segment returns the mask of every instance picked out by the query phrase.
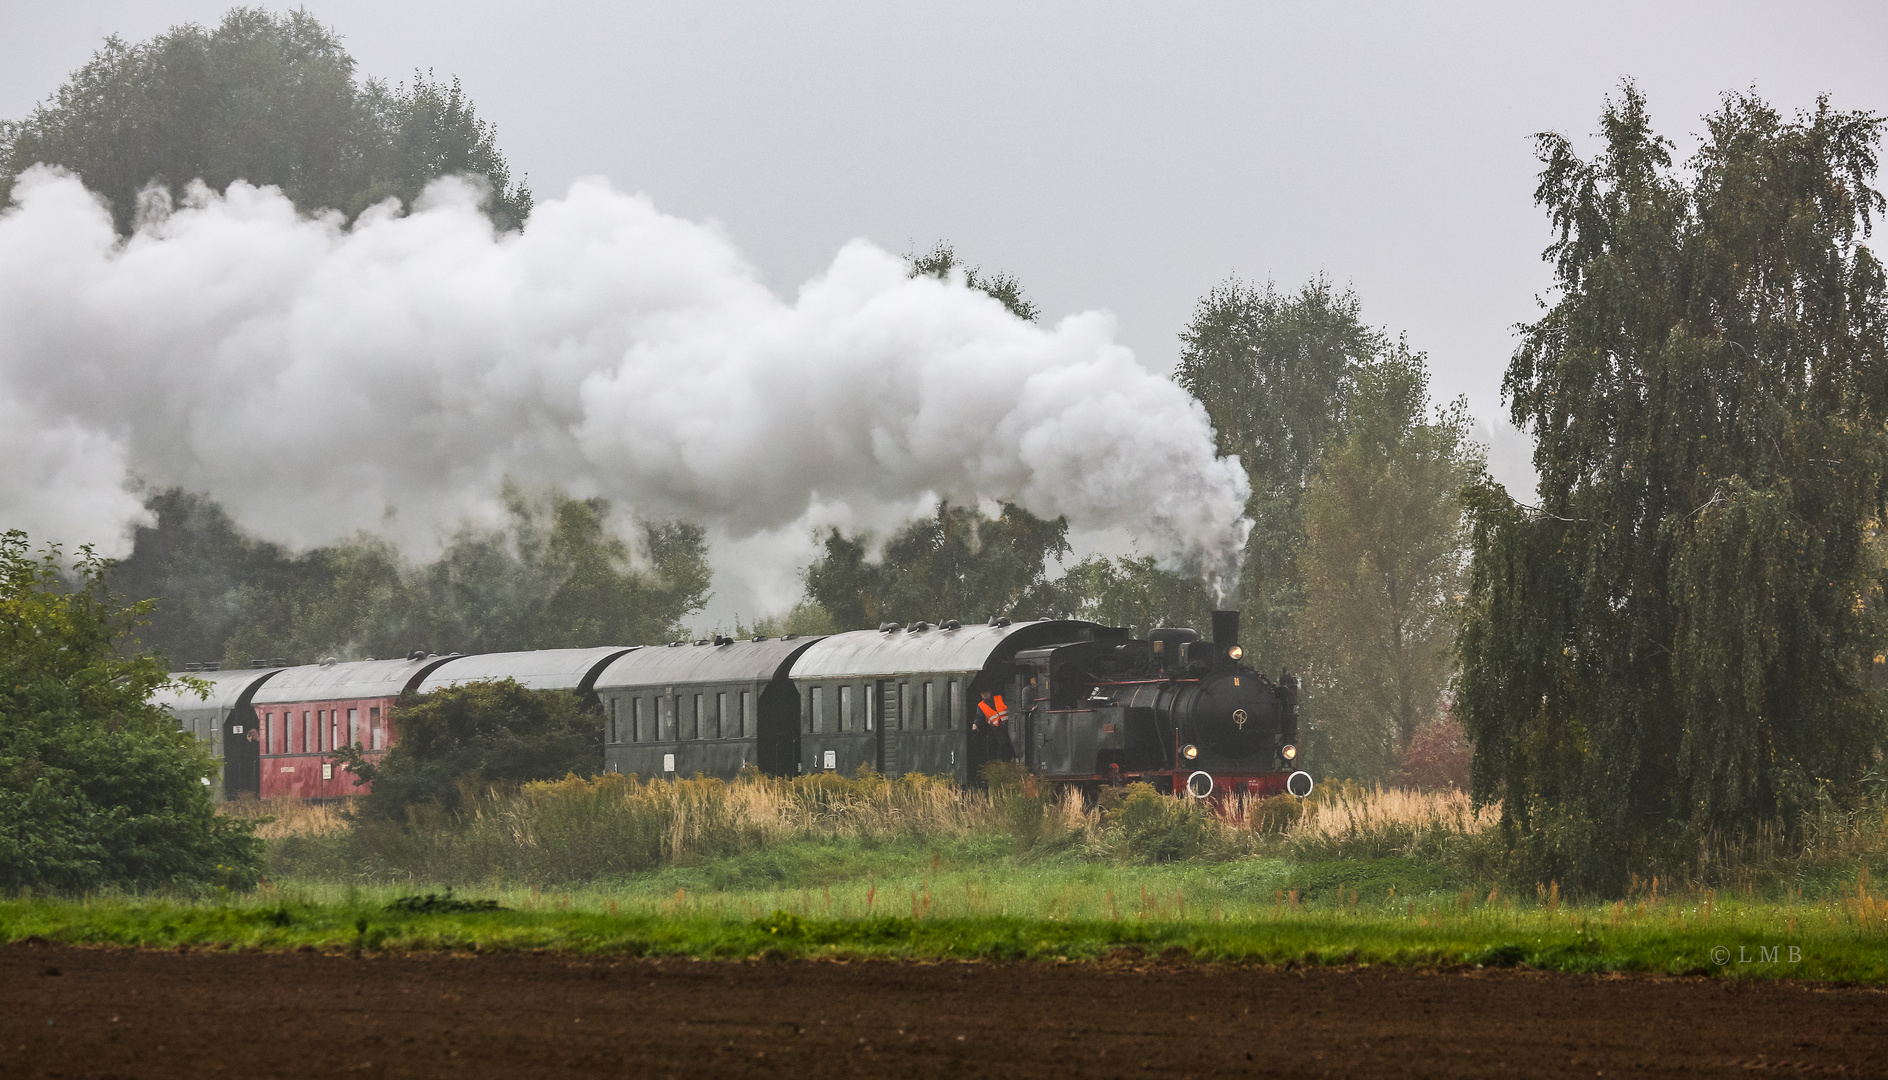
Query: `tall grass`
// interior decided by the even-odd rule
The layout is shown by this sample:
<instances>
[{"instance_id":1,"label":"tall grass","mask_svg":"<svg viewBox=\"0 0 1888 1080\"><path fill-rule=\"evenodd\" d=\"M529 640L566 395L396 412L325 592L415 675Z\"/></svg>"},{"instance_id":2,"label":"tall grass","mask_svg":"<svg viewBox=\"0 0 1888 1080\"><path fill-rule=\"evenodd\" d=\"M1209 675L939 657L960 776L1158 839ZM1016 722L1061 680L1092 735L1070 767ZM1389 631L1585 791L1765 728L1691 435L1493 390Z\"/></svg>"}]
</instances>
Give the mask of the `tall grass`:
<instances>
[{"instance_id":1,"label":"tall grass","mask_svg":"<svg viewBox=\"0 0 1888 1080\"><path fill-rule=\"evenodd\" d=\"M1459 793L1433 795L1341 784L1302 804L1292 797L1225 806L1219 816L1194 803L1160 795L1144 785L1105 791L1098 806L1020 775L998 775L988 790L963 790L944 779L912 775L893 780L868 772L850 778L829 774L786 779L750 772L736 781L640 779L613 774L466 793L463 812L448 814L434 807L413 808L403 823L357 818L347 805L315 807L289 802L234 804L231 812L260 817L274 872L305 878L367 882L570 884L639 874L669 866L695 865L794 843L823 843L865 848L896 842L923 845L982 843L993 853L1144 862L1223 861L1262 855L1317 859L1447 855L1482 838L1490 815L1474 813Z\"/></svg>"}]
</instances>

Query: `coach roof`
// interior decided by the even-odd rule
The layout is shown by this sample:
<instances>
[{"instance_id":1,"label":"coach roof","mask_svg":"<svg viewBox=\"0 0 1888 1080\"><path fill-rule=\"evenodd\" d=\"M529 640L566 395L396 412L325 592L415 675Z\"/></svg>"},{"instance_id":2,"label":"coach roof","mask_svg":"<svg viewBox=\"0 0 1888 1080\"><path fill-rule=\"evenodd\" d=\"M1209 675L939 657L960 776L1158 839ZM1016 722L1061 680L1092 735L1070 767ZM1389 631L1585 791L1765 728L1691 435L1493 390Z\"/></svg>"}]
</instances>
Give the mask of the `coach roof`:
<instances>
[{"instance_id":1,"label":"coach roof","mask_svg":"<svg viewBox=\"0 0 1888 1080\"><path fill-rule=\"evenodd\" d=\"M603 647L584 649L560 649L484 654L454 658L429 672L419 684L419 692L428 693L446 687L474 681L512 679L527 689L584 691L589 689L609 662L631 651L633 647Z\"/></svg>"},{"instance_id":2,"label":"coach roof","mask_svg":"<svg viewBox=\"0 0 1888 1080\"><path fill-rule=\"evenodd\" d=\"M1042 621L999 625L979 624L950 629L859 631L827 636L794 663L793 679L842 679L919 672L980 672L996 654L1054 642L1085 639L1092 635L1097 625L1078 621Z\"/></svg>"},{"instance_id":3,"label":"coach roof","mask_svg":"<svg viewBox=\"0 0 1888 1080\"><path fill-rule=\"evenodd\" d=\"M283 670L279 668L261 669L250 668L203 672L172 673L174 677L188 677L202 680L211 684L211 690L207 699L199 697L194 689L179 686L158 690L151 697L152 702L176 714L206 710L226 710L241 705L244 694L260 683Z\"/></svg>"},{"instance_id":4,"label":"coach roof","mask_svg":"<svg viewBox=\"0 0 1888 1080\"><path fill-rule=\"evenodd\" d=\"M352 700L395 697L416 688L423 676L449 661L450 657L434 656L419 660L374 660L294 667L284 670L260 689L252 701L257 705L300 702Z\"/></svg>"},{"instance_id":5,"label":"coach roof","mask_svg":"<svg viewBox=\"0 0 1888 1080\"><path fill-rule=\"evenodd\" d=\"M632 686L662 686L680 684L772 681L794 657L821 639L797 637L756 641L741 640L719 645L648 646L632 651L612 662L595 681L595 690Z\"/></svg>"}]
</instances>

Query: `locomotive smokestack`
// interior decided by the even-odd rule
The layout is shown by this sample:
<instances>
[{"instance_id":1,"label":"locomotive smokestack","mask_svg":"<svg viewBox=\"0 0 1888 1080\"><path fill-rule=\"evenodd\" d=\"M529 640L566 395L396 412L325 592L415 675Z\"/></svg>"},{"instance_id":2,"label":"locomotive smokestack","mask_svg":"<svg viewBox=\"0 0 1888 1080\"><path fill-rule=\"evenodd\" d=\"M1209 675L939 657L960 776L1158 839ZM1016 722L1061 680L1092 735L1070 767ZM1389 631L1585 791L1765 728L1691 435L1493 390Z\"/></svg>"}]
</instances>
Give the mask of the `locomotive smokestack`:
<instances>
[{"instance_id":1,"label":"locomotive smokestack","mask_svg":"<svg viewBox=\"0 0 1888 1080\"><path fill-rule=\"evenodd\" d=\"M1240 613L1236 610L1217 610L1212 613L1212 633L1216 667L1229 667L1238 662L1244 654L1239 642Z\"/></svg>"}]
</instances>

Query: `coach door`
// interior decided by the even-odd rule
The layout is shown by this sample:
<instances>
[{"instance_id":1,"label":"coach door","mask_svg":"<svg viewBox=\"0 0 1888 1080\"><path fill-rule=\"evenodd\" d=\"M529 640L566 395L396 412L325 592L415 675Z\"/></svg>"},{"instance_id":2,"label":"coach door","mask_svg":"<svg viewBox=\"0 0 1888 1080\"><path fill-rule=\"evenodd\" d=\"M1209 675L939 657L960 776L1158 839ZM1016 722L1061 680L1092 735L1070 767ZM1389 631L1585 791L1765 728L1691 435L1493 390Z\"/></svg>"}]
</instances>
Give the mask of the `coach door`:
<instances>
[{"instance_id":1,"label":"coach door","mask_svg":"<svg viewBox=\"0 0 1888 1080\"><path fill-rule=\"evenodd\" d=\"M899 685L896 681L879 681L876 686L875 697L878 705L876 731L876 767L881 774L888 777L898 775L898 736L902 719L900 712Z\"/></svg>"},{"instance_id":2,"label":"coach door","mask_svg":"<svg viewBox=\"0 0 1888 1080\"><path fill-rule=\"evenodd\" d=\"M244 707L232 711L224 719L224 759L223 763L224 797L230 799L245 796L257 797L260 793L261 765L260 733L256 730L254 710Z\"/></svg>"}]
</instances>

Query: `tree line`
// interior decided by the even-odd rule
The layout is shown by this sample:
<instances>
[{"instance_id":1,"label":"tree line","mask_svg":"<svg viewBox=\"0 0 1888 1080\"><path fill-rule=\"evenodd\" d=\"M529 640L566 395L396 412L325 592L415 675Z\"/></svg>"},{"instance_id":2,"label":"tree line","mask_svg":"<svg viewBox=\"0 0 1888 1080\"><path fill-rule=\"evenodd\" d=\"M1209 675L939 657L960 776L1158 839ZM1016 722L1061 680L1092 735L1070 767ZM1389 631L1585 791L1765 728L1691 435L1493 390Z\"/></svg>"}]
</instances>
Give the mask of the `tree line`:
<instances>
[{"instance_id":1,"label":"tree line","mask_svg":"<svg viewBox=\"0 0 1888 1080\"><path fill-rule=\"evenodd\" d=\"M1768 829L1787 836L1813 809L1854 807L1884 787L1884 509L1888 509L1888 280L1867 242L1884 198L1874 186L1884 118L1828 103L1789 118L1752 93L1727 94L1688 161L1653 126L1645 98L1629 83L1601 112L1600 149L1584 157L1564 135L1541 134L1536 202L1548 215L1555 286L1539 319L1523 326L1502 388L1514 422L1534 435L1539 505L1522 503L1488 476L1464 406L1431 399L1427 356L1365 318L1360 297L1321 278L1289 289L1232 278L1205 292L1182 333L1177 380L1205 406L1223 453L1238 455L1252 484L1239 602L1253 659L1304 676L1310 758L1325 772L1377 780L1434 774L1441 750L1473 745L1473 796L1500 808L1519 874L1609 890L1634 873L1695 871L1717 846ZM603 502L510 491L505 528L464 531L424 566L367 537L298 554L246 537L203 495L153 494L154 521L118 568L86 563L84 587L162 599L140 646L176 660L536 647L665 639L702 605L709 585L701 530L673 522L618 536ZM113 40L30 118L0 127L0 187L36 160L79 170L129 229L147 201L194 178L279 183L299 207L354 213L388 195L409 202L428 178L456 171L489 176L495 226L523 226L531 203L457 83L359 84L340 40L309 17L236 9L214 30L185 26L139 46ZM799 605L762 628L825 632L920 620L1075 616L1134 628L1203 623L1212 600L1196 577L1147 557L1073 559L1066 520L947 503L883 536L824 532ZM910 260L912 274L958 275L1027 320L1039 315L1015 277L967 265L943 244ZM21 550L9 556L16 594L44 584Z\"/></svg>"}]
</instances>

